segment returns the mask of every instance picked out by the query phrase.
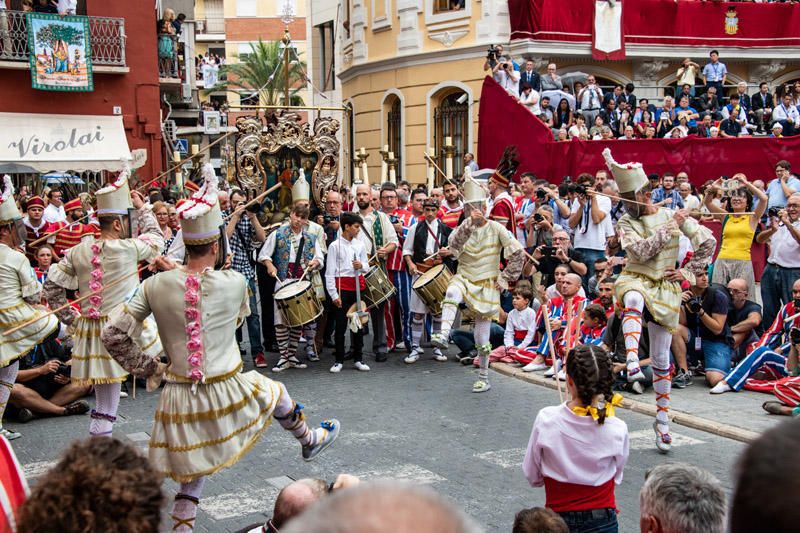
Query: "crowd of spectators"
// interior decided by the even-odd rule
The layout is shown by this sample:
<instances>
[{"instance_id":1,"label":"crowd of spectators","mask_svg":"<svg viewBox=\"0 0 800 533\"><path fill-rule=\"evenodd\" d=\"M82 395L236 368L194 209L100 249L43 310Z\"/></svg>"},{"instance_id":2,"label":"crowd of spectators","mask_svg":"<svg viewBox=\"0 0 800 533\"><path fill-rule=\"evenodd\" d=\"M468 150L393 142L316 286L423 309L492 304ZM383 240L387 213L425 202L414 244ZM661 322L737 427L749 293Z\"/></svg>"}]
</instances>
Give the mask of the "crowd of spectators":
<instances>
[{"instance_id":1,"label":"crowd of spectators","mask_svg":"<svg viewBox=\"0 0 800 533\"><path fill-rule=\"evenodd\" d=\"M751 135L767 135L780 138L799 134L800 82L776 87L774 94L766 81L760 83L757 90L750 91L746 82L739 82L734 89L728 83L728 71L715 49L710 52L708 61L703 67L689 58L684 59L676 74L677 81L673 93L665 95L660 106L646 98L637 98L634 83L619 84L603 89L592 74L565 82L557 73L557 64L549 63L544 74L537 72L533 60L514 61L501 45L497 45L483 67L511 96L552 129L555 140L625 140L659 138L683 138L691 135L703 138L727 138Z\"/></svg>"}]
</instances>

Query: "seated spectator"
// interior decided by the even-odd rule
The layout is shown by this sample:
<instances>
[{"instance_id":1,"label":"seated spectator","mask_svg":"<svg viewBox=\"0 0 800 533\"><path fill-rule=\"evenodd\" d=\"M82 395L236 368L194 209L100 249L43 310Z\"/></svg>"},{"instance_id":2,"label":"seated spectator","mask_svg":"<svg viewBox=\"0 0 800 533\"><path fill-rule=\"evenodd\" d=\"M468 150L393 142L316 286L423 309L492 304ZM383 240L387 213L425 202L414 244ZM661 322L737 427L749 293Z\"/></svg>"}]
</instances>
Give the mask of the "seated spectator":
<instances>
[{"instance_id":1,"label":"seated spectator","mask_svg":"<svg viewBox=\"0 0 800 533\"><path fill-rule=\"evenodd\" d=\"M621 114L617 108L615 99L610 99L600 114L603 118L605 124L614 132L618 131Z\"/></svg>"},{"instance_id":2,"label":"seated spectator","mask_svg":"<svg viewBox=\"0 0 800 533\"><path fill-rule=\"evenodd\" d=\"M36 416L64 416L86 414L89 410L89 403L79 399L91 393L91 385L72 382L70 378L71 360L67 358L61 345L52 336L19 360L19 371L12 389L9 402L15 407L17 420L24 423L29 421Z\"/></svg>"},{"instance_id":3,"label":"seated spectator","mask_svg":"<svg viewBox=\"0 0 800 533\"><path fill-rule=\"evenodd\" d=\"M289 523L282 533L303 533L316 532L337 533L377 533L385 531L389 522L393 531L412 531L418 533L471 533L482 530L464 512L429 487L412 485L394 481L384 481L367 483L335 493L314 505ZM391 516L387 516L387 510L391 510Z\"/></svg>"},{"instance_id":4,"label":"seated spectator","mask_svg":"<svg viewBox=\"0 0 800 533\"><path fill-rule=\"evenodd\" d=\"M758 133L766 133L766 125L770 123L772 111L774 106L773 102L773 97L766 82L761 82L759 86L759 92L752 95L750 99Z\"/></svg>"},{"instance_id":5,"label":"seated spectator","mask_svg":"<svg viewBox=\"0 0 800 533\"><path fill-rule=\"evenodd\" d=\"M792 294L793 299L781 308L770 327L763 334L754 349L729 373L709 392L713 394L719 394L731 391L738 391L744 388L766 392L771 392L773 380L779 378L786 377L790 374L786 368L786 358L790 343L790 332L793 327L800 326L800 319L784 322L788 318L795 315L800 309L800 290L800 278L793 283ZM756 380L751 378L758 372L764 372L764 379Z\"/></svg>"},{"instance_id":6,"label":"seated spectator","mask_svg":"<svg viewBox=\"0 0 800 533\"><path fill-rule=\"evenodd\" d=\"M757 342L763 333L762 322L761 306L755 302L748 299L748 284L744 279L736 278L728 282L727 287L731 300L731 306L729 310L727 319L734 341L733 348L735 354L734 360L738 360L746 354L747 348L752 342Z\"/></svg>"},{"instance_id":7,"label":"seated spectator","mask_svg":"<svg viewBox=\"0 0 800 533\"><path fill-rule=\"evenodd\" d=\"M795 420L778 425L765 432L757 439L751 442L738 461L737 477L731 501L729 529L730 533L749 533L755 531L762 531L772 533L794 533L797 529L797 485L800 478L800 469L797 462L783 459L798 457L800 453L800 425Z\"/></svg>"},{"instance_id":8,"label":"seated spectator","mask_svg":"<svg viewBox=\"0 0 800 533\"><path fill-rule=\"evenodd\" d=\"M800 342L800 328L793 327L790 331L790 347L788 357L786 363L786 370L789 375L774 382L772 392L778 400L765 402L761 407L769 413L777 415L794 416L800 415L800 364L798 364L798 354Z\"/></svg>"},{"instance_id":9,"label":"seated spectator","mask_svg":"<svg viewBox=\"0 0 800 533\"><path fill-rule=\"evenodd\" d=\"M553 127L556 129L562 129L569 128L573 121L573 113L566 98L562 98L559 102L558 106L554 115L554 120Z\"/></svg>"},{"instance_id":10,"label":"seated spectator","mask_svg":"<svg viewBox=\"0 0 800 533\"><path fill-rule=\"evenodd\" d=\"M720 136L720 131L718 127L712 127L710 130L711 134L711 138L719 138Z\"/></svg>"},{"instance_id":11,"label":"seated spectator","mask_svg":"<svg viewBox=\"0 0 800 533\"><path fill-rule=\"evenodd\" d=\"M601 133L600 140L614 140L615 138L612 130L610 126L605 125L601 130Z\"/></svg>"},{"instance_id":12,"label":"seated spectator","mask_svg":"<svg viewBox=\"0 0 800 533\"><path fill-rule=\"evenodd\" d=\"M547 287L556 281L555 276L556 267L563 264L568 266L570 270L583 276L587 271L587 266L584 264L583 255L571 247L571 243L568 232L561 230L555 230L552 235L552 246L541 245L534 249L533 256L539 262L534 271L541 273L541 284Z\"/></svg>"},{"instance_id":13,"label":"seated spectator","mask_svg":"<svg viewBox=\"0 0 800 533\"><path fill-rule=\"evenodd\" d=\"M771 132L772 133L768 136L771 138L783 138L783 127L779 122L775 122L772 127Z\"/></svg>"},{"instance_id":14,"label":"seated spectator","mask_svg":"<svg viewBox=\"0 0 800 533\"><path fill-rule=\"evenodd\" d=\"M642 138L647 139L653 139L657 138L656 134L656 130L654 126L647 126L647 127Z\"/></svg>"},{"instance_id":15,"label":"seated spectator","mask_svg":"<svg viewBox=\"0 0 800 533\"><path fill-rule=\"evenodd\" d=\"M577 138L584 136L588 136L588 131L585 124L585 119L581 112L579 112L574 116L575 123L570 127L568 131L570 139Z\"/></svg>"},{"instance_id":16,"label":"seated spectator","mask_svg":"<svg viewBox=\"0 0 800 533\"><path fill-rule=\"evenodd\" d=\"M726 513L727 509L726 492L719 480L703 469L683 463L670 463L656 466L647 473L645 482L640 492L640 531L650 533L724 533L726 529ZM755 498L763 498L764 492L751 494ZM753 522L763 528L766 522ZM759 529L742 529L741 531L754 531ZM776 531L768 528L763 531Z\"/></svg>"},{"instance_id":17,"label":"seated spectator","mask_svg":"<svg viewBox=\"0 0 800 533\"><path fill-rule=\"evenodd\" d=\"M664 206L673 209L680 209L684 208L683 199L678 191L675 187L675 175L671 172L665 172L662 177L660 186L652 190L652 201L655 205Z\"/></svg>"},{"instance_id":18,"label":"seated spectator","mask_svg":"<svg viewBox=\"0 0 800 533\"><path fill-rule=\"evenodd\" d=\"M535 327L535 312L530 306L533 299L533 294L529 283L518 282L518 286L514 288L512 302L513 307L506 317L503 345L494 349L490 355L490 361L513 356L521 352L525 352L532 343L536 332ZM533 354L527 360L533 359Z\"/></svg>"},{"instance_id":19,"label":"seated spectator","mask_svg":"<svg viewBox=\"0 0 800 533\"><path fill-rule=\"evenodd\" d=\"M655 121L656 110L654 105L650 104L647 98L640 98L637 106L634 112L634 123L637 123L641 120L643 112L646 110L650 112Z\"/></svg>"},{"instance_id":20,"label":"seated spectator","mask_svg":"<svg viewBox=\"0 0 800 533\"><path fill-rule=\"evenodd\" d=\"M540 113L539 117L544 123L552 128L554 123L554 114L555 110L550 104L550 100L549 96L542 96L540 103Z\"/></svg>"},{"instance_id":21,"label":"seated spectator","mask_svg":"<svg viewBox=\"0 0 800 533\"><path fill-rule=\"evenodd\" d=\"M594 260L594 274L589 279L587 285L587 298L593 299L598 297L598 287L602 280L612 275L613 271L607 258L605 257L600 257Z\"/></svg>"},{"instance_id":22,"label":"seated spectator","mask_svg":"<svg viewBox=\"0 0 800 533\"><path fill-rule=\"evenodd\" d=\"M531 434L522 467L525 477L533 487L545 487L546 506L561 515L571 531L614 531L618 528L614 486L621 483L629 452L628 430L626 424L615 416L614 409L622 398L612 392L613 377L610 358L603 348L591 345L582 345L571 350L566 360L567 386L571 400L556 406L543 407L538 413Z\"/></svg>"},{"instance_id":23,"label":"seated spectator","mask_svg":"<svg viewBox=\"0 0 800 533\"><path fill-rule=\"evenodd\" d=\"M714 120L720 120L722 116L720 109L721 106L718 98L716 86L712 86L708 88L707 92L700 97L698 101L699 109L699 113L702 117L709 116Z\"/></svg>"},{"instance_id":24,"label":"seated spectator","mask_svg":"<svg viewBox=\"0 0 800 533\"><path fill-rule=\"evenodd\" d=\"M697 135L702 138L711 138L711 130L713 126L711 115L707 114L702 117L702 121L698 124L697 131Z\"/></svg>"},{"instance_id":25,"label":"seated spectator","mask_svg":"<svg viewBox=\"0 0 800 533\"><path fill-rule=\"evenodd\" d=\"M614 284L616 279L613 275L613 268L609 264L606 271L609 275L601 278L597 288L597 298L591 301L592 304L600 305L604 310L608 320L615 313L614 302Z\"/></svg>"},{"instance_id":26,"label":"seated spectator","mask_svg":"<svg viewBox=\"0 0 800 533\"><path fill-rule=\"evenodd\" d=\"M656 125L656 138L667 138L673 128L672 121L669 114L665 112L662 112L658 121Z\"/></svg>"},{"instance_id":27,"label":"seated spectator","mask_svg":"<svg viewBox=\"0 0 800 533\"><path fill-rule=\"evenodd\" d=\"M519 96L519 100L529 111L535 115L539 115L541 112L539 105L540 98L539 93L532 88L532 86L526 83L521 83L521 91Z\"/></svg>"},{"instance_id":28,"label":"seated spectator","mask_svg":"<svg viewBox=\"0 0 800 533\"><path fill-rule=\"evenodd\" d=\"M692 186L687 181L678 185L678 191L681 197L684 207L691 212L699 210L701 205L699 198L692 192Z\"/></svg>"},{"instance_id":29,"label":"seated spectator","mask_svg":"<svg viewBox=\"0 0 800 533\"><path fill-rule=\"evenodd\" d=\"M788 137L794 135L800 121L800 115L797 108L792 101L792 96L789 94L784 94L781 103L775 107L772 113L772 120L781 124L783 128L783 135Z\"/></svg>"},{"instance_id":30,"label":"seated spectator","mask_svg":"<svg viewBox=\"0 0 800 533\"><path fill-rule=\"evenodd\" d=\"M512 533L569 533L569 529L563 519L556 513L552 510L545 507L536 507L529 509L523 509L516 514L512 529Z\"/></svg>"},{"instance_id":31,"label":"seated spectator","mask_svg":"<svg viewBox=\"0 0 800 533\"><path fill-rule=\"evenodd\" d=\"M681 96L679 100L679 104L675 109L676 117L673 123L676 127L681 124L680 119L684 117L687 121L685 125L689 128L690 132L698 126L696 121L700 116L698 112L692 107L690 105L688 96Z\"/></svg>"},{"instance_id":32,"label":"seated spectator","mask_svg":"<svg viewBox=\"0 0 800 533\"><path fill-rule=\"evenodd\" d=\"M747 118L746 108L740 103L739 95L735 94L730 97L730 103L722 108L723 119L730 119L736 122L741 128L741 130L746 132Z\"/></svg>"},{"instance_id":33,"label":"seated spectator","mask_svg":"<svg viewBox=\"0 0 800 533\"><path fill-rule=\"evenodd\" d=\"M604 124L602 116L598 114L594 120L594 124L590 127L589 132L589 136L592 140L596 140L601 138L601 134Z\"/></svg>"},{"instance_id":34,"label":"seated spectator","mask_svg":"<svg viewBox=\"0 0 800 533\"><path fill-rule=\"evenodd\" d=\"M162 477L134 446L109 437L97 437L74 442L63 455L59 462L38 480L30 496L21 508L17 527L20 532L54 531L121 531L149 533L158 533L165 497L161 487Z\"/></svg>"},{"instance_id":35,"label":"seated spectator","mask_svg":"<svg viewBox=\"0 0 800 533\"><path fill-rule=\"evenodd\" d=\"M671 125L677 118L675 111L675 100L670 96L668 95L664 97L663 104L662 108L657 111L656 120L660 121L665 114L669 120Z\"/></svg>"},{"instance_id":36,"label":"seated spectator","mask_svg":"<svg viewBox=\"0 0 800 533\"><path fill-rule=\"evenodd\" d=\"M605 309L601 305L595 304L589 304L583 310L579 335L579 344L590 344L597 345L601 344L607 323L607 318Z\"/></svg>"},{"instance_id":37,"label":"seated spectator","mask_svg":"<svg viewBox=\"0 0 800 533\"><path fill-rule=\"evenodd\" d=\"M682 84L680 92L676 96L675 100L679 102L684 96L689 100L690 105L694 105L694 96L692 93L692 87L687 84Z\"/></svg>"},{"instance_id":38,"label":"seated spectator","mask_svg":"<svg viewBox=\"0 0 800 533\"><path fill-rule=\"evenodd\" d=\"M567 128L563 127L559 129L558 128L556 135L556 141L560 142L564 142L569 141Z\"/></svg>"},{"instance_id":39,"label":"seated spectator","mask_svg":"<svg viewBox=\"0 0 800 533\"><path fill-rule=\"evenodd\" d=\"M304 512L308 508L332 491L356 486L361 482L357 477L346 474L340 474L334 483L329 486L325 480L308 478L295 481L281 489L275 501L272 517L265 523L254 524L238 531L237 533L277 533L291 520Z\"/></svg>"},{"instance_id":40,"label":"seated spectator","mask_svg":"<svg viewBox=\"0 0 800 533\"><path fill-rule=\"evenodd\" d=\"M620 140L636 140L636 138L634 128L632 125L628 124L629 125L626 125L623 131L623 136L618 139Z\"/></svg>"},{"instance_id":41,"label":"seated spectator","mask_svg":"<svg viewBox=\"0 0 800 533\"><path fill-rule=\"evenodd\" d=\"M687 372L681 363L686 364L683 360L687 358L697 365L701 363L708 385L712 387L725 378L731 367L732 352L731 347L733 343L730 328L727 323L727 315L730 304L730 299L726 292L709 285L708 272L694 272L696 280L682 295L683 304L680 311L680 322L677 333L673 339L672 348L676 363L680 368L679 373L673 380L673 385L681 389L676 383L679 379L681 372Z\"/></svg>"},{"instance_id":42,"label":"seated spectator","mask_svg":"<svg viewBox=\"0 0 800 533\"><path fill-rule=\"evenodd\" d=\"M634 120L638 134L638 136L644 138L646 133L646 129L651 127L655 129L655 122L653 118L652 114L649 110L645 110L641 112L638 120L634 119Z\"/></svg>"}]
</instances>

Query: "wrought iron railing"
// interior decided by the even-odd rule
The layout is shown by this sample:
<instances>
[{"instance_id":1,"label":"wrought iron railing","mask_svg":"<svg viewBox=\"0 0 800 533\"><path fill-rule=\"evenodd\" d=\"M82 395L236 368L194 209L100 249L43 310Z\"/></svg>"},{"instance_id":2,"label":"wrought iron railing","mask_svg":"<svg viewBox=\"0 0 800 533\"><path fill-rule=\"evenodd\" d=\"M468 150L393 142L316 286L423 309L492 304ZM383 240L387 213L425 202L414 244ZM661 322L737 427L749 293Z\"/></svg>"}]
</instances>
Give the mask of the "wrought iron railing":
<instances>
[{"instance_id":1,"label":"wrought iron railing","mask_svg":"<svg viewBox=\"0 0 800 533\"><path fill-rule=\"evenodd\" d=\"M399 180L404 178L402 175L402 154L401 145L402 138L401 107L399 99L394 102L387 116L388 132L388 139L389 151L393 152L396 159L396 178Z\"/></svg>"},{"instance_id":2,"label":"wrought iron railing","mask_svg":"<svg viewBox=\"0 0 800 533\"><path fill-rule=\"evenodd\" d=\"M126 66L125 49L126 33L124 18L97 17L89 16L89 23L92 54L92 63L97 66ZM28 29L24 12L18 11L0 10L0 61L12 61L29 62Z\"/></svg>"},{"instance_id":3,"label":"wrought iron railing","mask_svg":"<svg viewBox=\"0 0 800 533\"><path fill-rule=\"evenodd\" d=\"M178 39L177 35L165 33L159 33L158 38L159 77L160 78L180 78L179 63Z\"/></svg>"},{"instance_id":4,"label":"wrought iron railing","mask_svg":"<svg viewBox=\"0 0 800 533\"><path fill-rule=\"evenodd\" d=\"M470 150L467 146L468 138L468 107L466 103L460 104L456 101L458 92L445 98L434 110L435 136L435 146L439 165L441 169L445 169L444 139L450 136L455 147L453 177L459 180L462 175L464 166L462 163L464 154Z\"/></svg>"}]
</instances>

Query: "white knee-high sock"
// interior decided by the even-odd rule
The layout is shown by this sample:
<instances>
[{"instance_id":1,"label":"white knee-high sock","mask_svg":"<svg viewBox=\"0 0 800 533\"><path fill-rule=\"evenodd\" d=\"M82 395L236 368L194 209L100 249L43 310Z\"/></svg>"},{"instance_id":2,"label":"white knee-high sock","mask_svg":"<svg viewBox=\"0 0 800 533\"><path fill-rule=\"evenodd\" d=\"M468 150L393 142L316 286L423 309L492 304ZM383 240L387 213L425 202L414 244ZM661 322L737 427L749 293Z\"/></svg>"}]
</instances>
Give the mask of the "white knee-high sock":
<instances>
[{"instance_id":1,"label":"white knee-high sock","mask_svg":"<svg viewBox=\"0 0 800 533\"><path fill-rule=\"evenodd\" d=\"M452 285L448 287L442 306L441 334L447 338L448 337L457 313L458 307L463 301L463 296L460 289L457 287Z\"/></svg>"},{"instance_id":2,"label":"white knee-high sock","mask_svg":"<svg viewBox=\"0 0 800 533\"><path fill-rule=\"evenodd\" d=\"M110 436L112 432L114 422L116 418L119 402L119 398L121 387L121 383L112 383L110 384L101 384L95 385L95 392L96 404L95 409L91 412L90 435L95 436Z\"/></svg>"},{"instance_id":3,"label":"white knee-high sock","mask_svg":"<svg viewBox=\"0 0 800 533\"><path fill-rule=\"evenodd\" d=\"M671 375L669 353L672 335L664 328L652 322L647 325L650 344L650 353L654 377L653 382L657 408L656 419L662 431L667 431L669 422L668 414L670 405Z\"/></svg>"},{"instance_id":4,"label":"white knee-high sock","mask_svg":"<svg viewBox=\"0 0 800 533\"><path fill-rule=\"evenodd\" d=\"M181 484L173 504L172 515L174 522L173 530L182 533L188 533L193 531L199 501L205 482L205 477L201 477L191 482Z\"/></svg>"},{"instance_id":5,"label":"white knee-high sock","mask_svg":"<svg viewBox=\"0 0 800 533\"><path fill-rule=\"evenodd\" d=\"M419 348L420 342L424 328L424 319L414 316L411 322L411 326L412 348Z\"/></svg>"},{"instance_id":6,"label":"white knee-high sock","mask_svg":"<svg viewBox=\"0 0 800 533\"><path fill-rule=\"evenodd\" d=\"M644 308L644 299L640 293L633 291L628 291L623 298L624 307L621 324L626 350L626 364L628 372L635 372L639 371L639 344L642 331L642 315Z\"/></svg>"},{"instance_id":7,"label":"white knee-high sock","mask_svg":"<svg viewBox=\"0 0 800 533\"><path fill-rule=\"evenodd\" d=\"M479 357L479 380L488 381L489 354L491 350L490 339L490 335L491 321L484 319L476 319L473 332L476 346Z\"/></svg>"},{"instance_id":8,"label":"white knee-high sock","mask_svg":"<svg viewBox=\"0 0 800 533\"><path fill-rule=\"evenodd\" d=\"M0 428L2 428L2 417L4 414L9 398L18 373L19 365L18 359L14 361L14 362L0 369Z\"/></svg>"}]
</instances>

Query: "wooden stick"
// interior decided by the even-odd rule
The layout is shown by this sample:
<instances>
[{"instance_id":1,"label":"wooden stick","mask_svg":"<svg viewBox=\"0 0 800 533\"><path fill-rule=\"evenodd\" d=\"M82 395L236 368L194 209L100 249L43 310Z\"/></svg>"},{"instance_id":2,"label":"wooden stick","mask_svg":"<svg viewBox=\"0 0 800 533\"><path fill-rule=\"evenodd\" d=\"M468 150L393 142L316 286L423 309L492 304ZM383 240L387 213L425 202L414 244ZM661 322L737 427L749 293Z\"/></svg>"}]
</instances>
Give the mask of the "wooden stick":
<instances>
[{"instance_id":1,"label":"wooden stick","mask_svg":"<svg viewBox=\"0 0 800 533\"><path fill-rule=\"evenodd\" d=\"M125 275L124 275L96 291L87 294L71 302L65 304L44 314L27 321L22 324L4 332L3 335L6 336L13 334L13 333L34 323L41 319L57 313L74 304L79 303L95 295L102 293L104 290L112 287L131 277L140 273L150 265L145 265L130 273Z\"/></svg>"},{"instance_id":2,"label":"wooden stick","mask_svg":"<svg viewBox=\"0 0 800 533\"><path fill-rule=\"evenodd\" d=\"M653 204L649 204L633 200L630 200L596 191L587 191L588 194L604 196L608 198L634 204L645 206L653 206ZM712 216L717 215L723 215L727 214L739 216L742 215L752 215L757 213L751 212L743 212L741 213L708 213ZM674 210L673 208L662 206L654 206L660 209L667 209Z\"/></svg>"},{"instance_id":3,"label":"wooden stick","mask_svg":"<svg viewBox=\"0 0 800 533\"><path fill-rule=\"evenodd\" d=\"M194 154L192 154L187 158L180 161L170 168L156 176L156 177L145 183L135 188L134 190L139 191L147 187L154 182L183 166L187 162L191 161L228 137L239 132L228 132L220 138L204 147Z\"/></svg>"},{"instance_id":4,"label":"wooden stick","mask_svg":"<svg viewBox=\"0 0 800 533\"><path fill-rule=\"evenodd\" d=\"M425 152L423 154L424 159L430 163L441 175L445 180L449 179L447 176L435 162L431 156Z\"/></svg>"},{"instance_id":5,"label":"wooden stick","mask_svg":"<svg viewBox=\"0 0 800 533\"><path fill-rule=\"evenodd\" d=\"M33 247L41 242L45 241L56 235L62 231L68 229L70 225L76 223L80 222L85 219L89 218L88 213L76 221L70 224L66 225L35 240L30 243L26 243L26 247Z\"/></svg>"},{"instance_id":6,"label":"wooden stick","mask_svg":"<svg viewBox=\"0 0 800 533\"><path fill-rule=\"evenodd\" d=\"M554 368L556 369L555 379L556 379L560 402L563 403L564 399L560 380L558 378L558 359L556 354L550 321L550 317L548 309L548 301L542 302L543 315L545 323L546 334L550 353Z\"/></svg>"},{"instance_id":7,"label":"wooden stick","mask_svg":"<svg viewBox=\"0 0 800 533\"><path fill-rule=\"evenodd\" d=\"M800 313L798 313L796 314L791 316L785 319L784 318L784 323L787 323L792 321L799 317L800 317Z\"/></svg>"}]
</instances>

